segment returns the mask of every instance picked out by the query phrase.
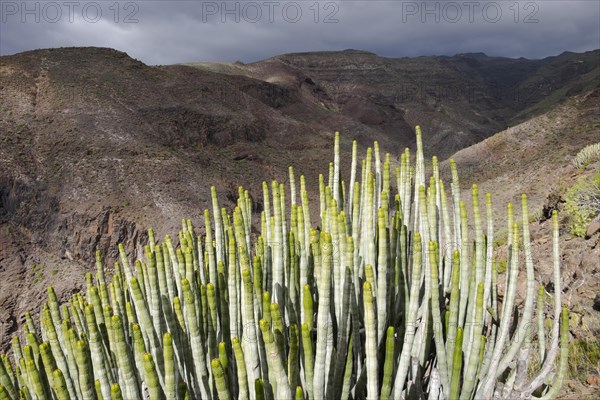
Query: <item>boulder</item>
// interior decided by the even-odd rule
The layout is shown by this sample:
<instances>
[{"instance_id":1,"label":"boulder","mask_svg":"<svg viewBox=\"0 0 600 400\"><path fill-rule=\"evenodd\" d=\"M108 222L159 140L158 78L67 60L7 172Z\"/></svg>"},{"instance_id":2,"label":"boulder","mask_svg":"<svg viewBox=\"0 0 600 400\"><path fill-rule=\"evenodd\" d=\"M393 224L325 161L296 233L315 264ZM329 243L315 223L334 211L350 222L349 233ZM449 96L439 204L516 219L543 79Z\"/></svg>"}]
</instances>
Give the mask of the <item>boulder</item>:
<instances>
[{"instance_id":1,"label":"boulder","mask_svg":"<svg viewBox=\"0 0 600 400\"><path fill-rule=\"evenodd\" d=\"M595 219L590 223L586 232L586 238L589 238L598 232L600 232L600 218L596 217L598 218Z\"/></svg>"}]
</instances>

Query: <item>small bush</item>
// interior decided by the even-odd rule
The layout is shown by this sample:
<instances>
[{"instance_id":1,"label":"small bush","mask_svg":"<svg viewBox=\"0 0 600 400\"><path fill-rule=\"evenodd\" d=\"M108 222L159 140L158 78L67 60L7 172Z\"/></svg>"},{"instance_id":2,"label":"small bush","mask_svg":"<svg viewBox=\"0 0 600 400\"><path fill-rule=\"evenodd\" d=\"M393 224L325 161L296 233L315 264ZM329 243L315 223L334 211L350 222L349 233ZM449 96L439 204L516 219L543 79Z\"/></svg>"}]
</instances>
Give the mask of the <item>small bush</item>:
<instances>
[{"instance_id":1,"label":"small bush","mask_svg":"<svg viewBox=\"0 0 600 400\"><path fill-rule=\"evenodd\" d=\"M584 380L591 374L596 374L600 373L600 340L591 341L577 340L570 345L569 354L570 352L569 363L569 376L575 379Z\"/></svg>"},{"instance_id":2,"label":"small bush","mask_svg":"<svg viewBox=\"0 0 600 400\"><path fill-rule=\"evenodd\" d=\"M506 244L507 244L508 236L508 231L507 229L503 227L498 230L498 232L495 237L494 242L494 248L498 248Z\"/></svg>"},{"instance_id":3,"label":"small bush","mask_svg":"<svg viewBox=\"0 0 600 400\"><path fill-rule=\"evenodd\" d=\"M497 270L498 274L501 274L506 272L507 268L507 260L506 258L502 258L502 259L497 260Z\"/></svg>"},{"instance_id":4,"label":"small bush","mask_svg":"<svg viewBox=\"0 0 600 400\"><path fill-rule=\"evenodd\" d=\"M544 217L544 213L542 209L539 209L534 212L530 214L528 219L529 223L540 222Z\"/></svg>"},{"instance_id":5,"label":"small bush","mask_svg":"<svg viewBox=\"0 0 600 400\"><path fill-rule=\"evenodd\" d=\"M565 194L565 208L569 216L569 225L571 233L575 236L583 237L585 235L588 225L600 212L600 170L593 177L581 179L578 183L569 188Z\"/></svg>"},{"instance_id":6,"label":"small bush","mask_svg":"<svg viewBox=\"0 0 600 400\"><path fill-rule=\"evenodd\" d=\"M588 165L597 161L600 160L600 142L595 144L589 145L583 148L573 159L572 163L575 168L584 168Z\"/></svg>"}]
</instances>

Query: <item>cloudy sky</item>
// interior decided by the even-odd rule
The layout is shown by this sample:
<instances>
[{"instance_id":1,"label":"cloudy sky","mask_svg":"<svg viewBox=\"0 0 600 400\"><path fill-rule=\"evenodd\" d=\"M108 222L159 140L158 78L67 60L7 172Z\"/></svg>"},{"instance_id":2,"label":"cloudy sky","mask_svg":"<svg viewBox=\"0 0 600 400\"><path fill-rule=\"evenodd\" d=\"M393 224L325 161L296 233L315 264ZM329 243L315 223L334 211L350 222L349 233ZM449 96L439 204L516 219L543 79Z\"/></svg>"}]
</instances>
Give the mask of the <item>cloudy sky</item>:
<instances>
[{"instance_id":1,"label":"cloudy sky","mask_svg":"<svg viewBox=\"0 0 600 400\"><path fill-rule=\"evenodd\" d=\"M559 54L565 50L578 52L600 48L600 1L545 0L531 1L455 1L351 0L334 1L320 0L254 0L177 1L155 0L131 1L100 0L14 1L0 0L0 55L6 55L39 48L77 46L98 46L115 48L149 64L167 64L191 61L236 61L251 62L282 53L324 50L361 49L392 57L428 55L450 55L467 52L484 52L489 55L515 57L538 58Z\"/></svg>"}]
</instances>

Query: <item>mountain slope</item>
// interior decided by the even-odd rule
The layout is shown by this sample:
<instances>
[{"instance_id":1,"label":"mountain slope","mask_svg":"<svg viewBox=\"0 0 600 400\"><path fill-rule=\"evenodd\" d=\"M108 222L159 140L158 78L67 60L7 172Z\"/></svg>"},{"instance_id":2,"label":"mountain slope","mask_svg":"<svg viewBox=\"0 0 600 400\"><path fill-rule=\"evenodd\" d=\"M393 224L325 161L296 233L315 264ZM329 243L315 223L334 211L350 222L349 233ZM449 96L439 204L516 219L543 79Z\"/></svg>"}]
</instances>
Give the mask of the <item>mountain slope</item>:
<instances>
[{"instance_id":1,"label":"mountain slope","mask_svg":"<svg viewBox=\"0 0 600 400\"><path fill-rule=\"evenodd\" d=\"M541 207L552 192L572 182L578 171L572 166L572 160L581 148L600 141L600 88L584 95L576 96L547 112L501 132L474 145L459 151L452 156L462 174L461 185L466 195L472 183L477 183L482 191L494 193L494 201L501 204L512 202L519 205L521 193L527 193L531 203ZM447 161L441 164L443 177L449 178L449 165Z\"/></svg>"},{"instance_id":2,"label":"mountain slope","mask_svg":"<svg viewBox=\"0 0 600 400\"><path fill-rule=\"evenodd\" d=\"M482 53L462 54L452 57L384 58L365 51L348 50L341 52L319 52L286 54L252 64L194 63L190 65L223 73L249 76L286 87L298 86L306 74L330 99L325 105L368 126L384 133L395 140L410 143L412 127L419 124L432 135L426 145L428 151L444 158L501 130L547 111L571 96L588 92L600 86L600 50L580 54L568 52L541 60L513 59L498 57L489 57Z\"/></svg>"}]
</instances>

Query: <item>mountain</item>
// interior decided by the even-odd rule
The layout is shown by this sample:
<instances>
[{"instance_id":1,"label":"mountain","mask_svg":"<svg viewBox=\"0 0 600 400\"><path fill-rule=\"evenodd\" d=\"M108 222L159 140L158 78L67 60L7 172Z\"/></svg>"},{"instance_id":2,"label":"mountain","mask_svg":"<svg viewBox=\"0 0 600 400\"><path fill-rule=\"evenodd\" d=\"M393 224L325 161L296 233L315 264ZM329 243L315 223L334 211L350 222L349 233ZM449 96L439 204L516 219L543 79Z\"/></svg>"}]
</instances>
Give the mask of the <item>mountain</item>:
<instances>
[{"instance_id":1,"label":"mountain","mask_svg":"<svg viewBox=\"0 0 600 400\"><path fill-rule=\"evenodd\" d=\"M550 209L556 206L547 203L547 199L561 186L569 186L580 173L572 164L573 157L585 146L600 141L600 89L596 89L584 95L575 96L545 113L502 131L476 144L455 153L452 157L462 174L461 185L468 202L471 185L477 183L481 191L494 193L494 201L504 205L509 202L519 205L521 193L527 193L531 203L538 207L532 211L542 212L544 207ZM448 160L441 163L441 176L451 180ZM496 222L504 222L503 218Z\"/></svg>"},{"instance_id":2,"label":"mountain","mask_svg":"<svg viewBox=\"0 0 600 400\"><path fill-rule=\"evenodd\" d=\"M425 153L445 159L458 151L457 160L485 170L490 154L469 146L496 140L522 149L520 140L535 134L530 128L519 128L517 138L498 131L542 118L563 107L574 111L571 101L585 101L593 109L598 106L600 51L564 54L542 60L511 59L466 53L452 57L384 58L365 51L320 52L281 55L255 63L194 63L187 65L148 66L116 50L100 48L64 48L32 51L0 58L0 343L5 343L27 309L39 309L47 284L53 284L62 299L82 285L84 273L93 267L95 249L103 251L110 263L116 258L116 243L124 243L128 252L139 254L147 240L146 229L152 225L158 237L177 230L181 216L199 221L198 213L210 206L210 185L215 185L223 208L233 209L239 184L251 190L257 212L262 209L262 180L287 181L289 165L306 177L312 202L316 202L317 174L327 172L334 130L342 131L342 162L348 162L353 138L358 141L361 153L377 139L382 150L397 156L405 146L414 147L414 124L422 125L427 144ZM541 164L527 164L529 152L510 155L533 172L544 166L553 169L544 155L560 148L563 164L583 146L600 140L599 127L593 123L585 135L566 124L549 139L530 140ZM582 120L570 118L571 123L582 127ZM500 165L490 179L502 174ZM535 200L545 202L543 192ZM499 146L493 152L511 149Z\"/></svg>"},{"instance_id":3,"label":"mountain","mask_svg":"<svg viewBox=\"0 0 600 400\"><path fill-rule=\"evenodd\" d=\"M302 84L303 77L307 75L325 94L324 106L352 119L352 125L339 127L343 131L354 132L362 130L365 126L378 130L393 140L409 146L412 142L412 128L420 124L428 134L427 152L445 158L463 148L480 141L498 132L548 110L571 96L588 92L600 86L600 50L583 53L566 53L541 60L513 59L498 57L489 57L482 53L461 54L451 57L384 58L365 51L348 50L341 52L321 52L288 54L251 64L193 63L188 65L225 74L242 74L292 89Z\"/></svg>"}]
</instances>

